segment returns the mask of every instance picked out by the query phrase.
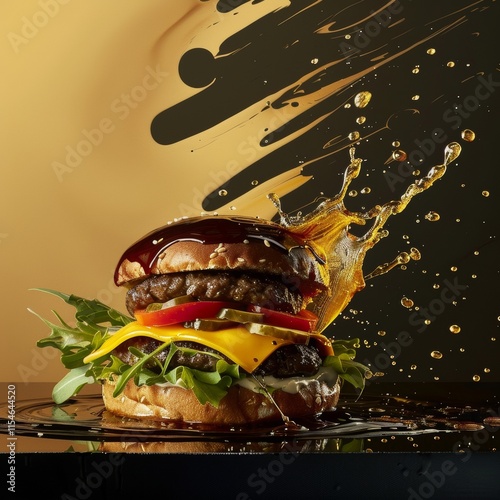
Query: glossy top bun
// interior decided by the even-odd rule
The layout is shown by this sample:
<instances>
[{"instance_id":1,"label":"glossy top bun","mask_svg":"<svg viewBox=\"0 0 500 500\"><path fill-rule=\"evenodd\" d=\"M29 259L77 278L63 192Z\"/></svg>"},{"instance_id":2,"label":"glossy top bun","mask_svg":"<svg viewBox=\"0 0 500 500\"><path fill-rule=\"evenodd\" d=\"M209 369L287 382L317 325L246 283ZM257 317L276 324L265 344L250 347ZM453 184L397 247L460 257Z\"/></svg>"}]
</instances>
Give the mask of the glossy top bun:
<instances>
[{"instance_id":1,"label":"glossy top bun","mask_svg":"<svg viewBox=\"0 0 500 500\"><path fill-rule=\"evenodd\" d=\"M222 270L253 271L270 275L281 276L299 289L324 289L328 283L328 275L322 257L305 242L276 223L248 217L207 216L182 219L152 232L131 246L123 255L118 264L115 274L116 285L132 284L153 274L161 274L188 271Z\"/></svg>"}]
</instances>

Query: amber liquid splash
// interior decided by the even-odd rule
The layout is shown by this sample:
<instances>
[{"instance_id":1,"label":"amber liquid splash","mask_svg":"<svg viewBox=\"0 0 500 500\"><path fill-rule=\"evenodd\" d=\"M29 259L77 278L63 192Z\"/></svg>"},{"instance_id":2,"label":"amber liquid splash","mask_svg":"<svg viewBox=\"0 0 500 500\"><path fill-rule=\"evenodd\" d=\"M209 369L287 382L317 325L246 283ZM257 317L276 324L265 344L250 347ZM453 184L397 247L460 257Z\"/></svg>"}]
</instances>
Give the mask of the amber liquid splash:
<instances>
[{"instance_id":1,"label":"amber liquid splash","mask_svg":"<svg viewBox=\"0 0 500 500\"><path fill-rule=\"evenodd\" d=\"M278 211L283 225L291 232L299 236L319 255L323 255L327 263L330 280L328 290L315 298L310 308L319 316L318 331L324 330L347 305L355 293L363 289L365 285L365 278L362 267L366 252L387 235L383 228L390 216L401 213L415 196L429 188L444 175L449 164L457 159L461 151L461 146L454 141L446 147L444 162L431 168L427 175L410 184L399 200L375 206L365 213L350 212L346 207L344 201L352 181L360 174L362 160L355 157L354 147L350 150L351 162L345 172L341 189L335 197L323 201L315 210L304 216L290 217L281 210L279 199L276 195L269 195ZM397 265L407 263L411 256L404 251L393 262L380 266L366 277L370 278L384 273ZM373 221L371 226L364 235L357 237L349 232L349 228L352 224L365 225L369 221Z\"/></svg>"}]
</instances>

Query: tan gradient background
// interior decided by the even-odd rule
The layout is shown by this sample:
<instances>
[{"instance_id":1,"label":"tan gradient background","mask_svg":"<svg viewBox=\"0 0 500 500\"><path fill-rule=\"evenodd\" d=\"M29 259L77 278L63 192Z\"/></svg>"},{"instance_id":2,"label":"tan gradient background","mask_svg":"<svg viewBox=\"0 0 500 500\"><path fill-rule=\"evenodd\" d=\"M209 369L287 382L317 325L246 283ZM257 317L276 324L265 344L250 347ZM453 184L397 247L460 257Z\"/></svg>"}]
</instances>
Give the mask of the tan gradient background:
<instances>
[{"instance_id":1,"label":"tan gradient background","mask_svg":"<svg viewBox=\"0 0 500 500\"><path fill-rule=\"evenodd\" d=\"M155 143L149 132L152 119L160 111L198 92L180 82L177 69L180 57L189 48L202 46L215 53L226 38L246 25L290 3L286 0L273 0L257 5L242 5L240 16L223 16L215 11L215 2L149 0L143 3L111 1L29 0L1 7L0 26L0 57L4 71L0 84L0 130L2 134L2 158L0 242L3 287L1 292L3 345L9 354L0 367L0 380L29 382L58 380L65 372L55 351L36 349L36 341L49 331L28 308L51 320L53 308L70 320L74 311L56 298L29 289L39 286L98 300L124 311L124 293L113 285L112 278L116 262L127 247L144 234L179 216L200 215L202 198L264 154L258 149L257 130L270 125L278 125L293 116L293 111L261 113L260 120L249 120L264 103L258 103L205 132L167 147ZM238 202L238 213L270 218L276 211L264 196L271 190L283 195L308 179L296 177L300 169L293 169L254 189L252 199ZM231 212L229 206L218 209L219 213ZM278 142L267 153L282 145Z\"/></svg>"},{"instance_id":2,"label":"tan gradient background","mask_svg":"<svg viewBox=\"0 0 500 500\"><path fill-rule=\"evenodd\" d=\"M115 264L125 248L148 231L178 216L199 214L202 196L215 188L214 177L226 181L233 170L243 168L237 159L228 165L228 158L217 158L213 151L190 161L186 156L193 146L187 143L168 150L152 141L148 127L159 109L166 108L189 91L175 78L179 56L187 47L178 41L197 44L192 34L214 23L212 9L198 1L166 1L128 2L91 0L76 2L24 0L1 5L0 21L2 74L0 81L0 127L2 138L0 249L2 265L1 319L2 347L6 353L0 366L0 381L57 381L65 371L51 350L36 350L35 342L49 332L27 307L48 318L52 308L65 313L65 304L29 288L45 287L100 300L123 310L123 293L114 287L112 279ZM212 45L223 38L223 26L210 32ZM81 159L67 155L76 150L82 153ZM234 159L234 152L222 149L225 153ZM266 8L276 7L280 2L271 2ZM189 18L175 26L189 12Z\"/></svg>"}]
</instances>

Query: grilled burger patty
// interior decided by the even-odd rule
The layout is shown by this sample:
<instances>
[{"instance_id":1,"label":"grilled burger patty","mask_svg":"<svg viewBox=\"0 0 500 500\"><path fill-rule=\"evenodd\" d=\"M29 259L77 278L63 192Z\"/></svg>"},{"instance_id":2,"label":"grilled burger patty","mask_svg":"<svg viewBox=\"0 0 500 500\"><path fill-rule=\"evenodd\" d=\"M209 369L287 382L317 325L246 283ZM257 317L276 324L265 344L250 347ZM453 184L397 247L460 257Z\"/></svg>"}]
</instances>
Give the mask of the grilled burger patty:
<instances>
[{"instance_id":1,"label":"grilled burger patty","mask_svg":"<svg viewBox=\"0 0 500 500\"><path fill-rule=\"evenodd\" d=\"M310 376L316 374L323 362L315 347L297 344L283 346L278 349L258 367L254 374L259 376L270 375L280 378L285 378L295 376ZM223 357L228 363L233 363L227 357L208 347L189 341L174 342L178 347L192 349L199 351L194 354L186 353L182 351L175 352L169 364L170 370L179 366L185 366L203 371L213 371L218 358L206 353L216 353ZM112 353L127 364L133 365L138 359L127 349L131 345L146 354L153 352L161 343L156 340L146 337L138 337L122 343ZM169 351L168 347L157 355L157 359L163 363ZM152 363L148 368L154 371L157 365Z\"/></svg>"},{"instance_id":2,"label":"grilled burger patty","mask_svg":"<svg viewBox=\"0 0 500 500\"><path fill-rule=\"evenodd\" d=\"M129 290L126 297L126 306L129 313L133 315L135 310L146 308L148 304L155 302L164 302L177 297L187 295L199 300L216 300L238 302L257 305L280 311L296 314L301 310L303 301L301 293L297 290L293 290L277 278L262 275L242 272L198 271L194 272L184 272L156 275L152 275Z\"/></svg>"}]
</instances>

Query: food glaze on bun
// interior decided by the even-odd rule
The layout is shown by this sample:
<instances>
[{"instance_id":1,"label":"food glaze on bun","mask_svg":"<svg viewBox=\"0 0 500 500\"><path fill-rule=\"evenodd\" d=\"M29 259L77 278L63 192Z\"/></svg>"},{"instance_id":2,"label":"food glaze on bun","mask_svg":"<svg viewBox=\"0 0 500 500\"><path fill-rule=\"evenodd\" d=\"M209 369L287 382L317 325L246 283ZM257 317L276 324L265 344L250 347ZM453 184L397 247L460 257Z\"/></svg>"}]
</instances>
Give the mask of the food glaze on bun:
<instances>
[{"instance_id":1,"label":"food glaze on bun","mask_svg":"<svg viewBox=\"0 0 500 500\"><path fill-rule=\"evenodd\" d=\"M308 243L289 232L282 226L272 222L250 217L205 216L182 219L172 224L165 226L150 233L130 247L122 256L116 268L115 281L117 285L130 285L151 275L195 271L248 271L277 276L290 280L302 291L309 295L325 289L329 281L329 277L323 257Z\"/></svg>"}]
</instances>

